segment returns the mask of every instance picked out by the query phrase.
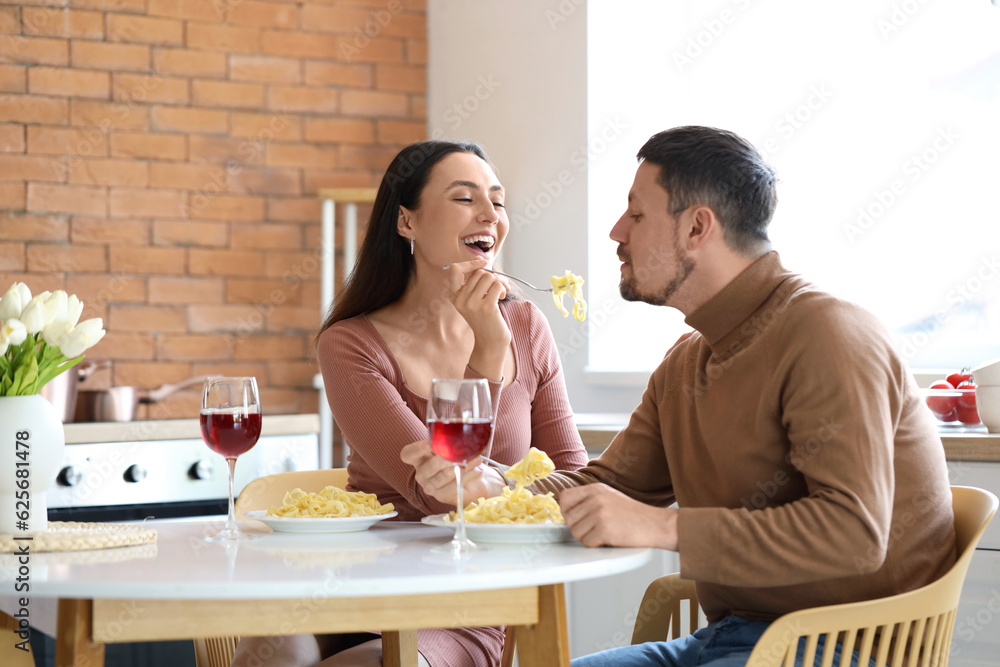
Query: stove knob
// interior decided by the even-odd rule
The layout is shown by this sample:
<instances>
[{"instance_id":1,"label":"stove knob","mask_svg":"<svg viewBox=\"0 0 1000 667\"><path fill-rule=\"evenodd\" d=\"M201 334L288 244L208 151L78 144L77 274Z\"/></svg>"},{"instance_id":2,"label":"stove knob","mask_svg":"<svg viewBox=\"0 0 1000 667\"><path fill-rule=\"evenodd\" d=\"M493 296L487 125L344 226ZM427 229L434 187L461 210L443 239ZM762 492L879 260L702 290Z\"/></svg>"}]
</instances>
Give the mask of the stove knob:
<instances>
[{"instance_id":1,"label":"stove knob","mask_svg":"<svg viewBox=\"0 0 1000 667\"><path fill-rule=\"evenodd\" d=\"M213 472L213 466L211 461L207 460L200 460L190 467L188 474L192 479L203 480L211 479Z\"/></svg>"},{"instance_id":2,"label":"stove knob","mask_svg":"<svg viewBox=\"0 0 1000 667\"><path fill-rule=\"evenodd\" d=\"M124 474L124 478L126 482L134 483L138 483L144 480L147 476L147 470L143 467L137 464L134 464L127 468Z\"/></svg>"},{"instance_id":3,"label":"stove knob","mask_svg":"<svg viewBox=\"0 0 1000 667\"><path fill-rule=\"evenodd\" d=\"M57 483L63 486L70 487L76 486L83 480L83 474L81 470L74 466L65 466L59 473L57 479Z\"/></svg>"}]
</instances>

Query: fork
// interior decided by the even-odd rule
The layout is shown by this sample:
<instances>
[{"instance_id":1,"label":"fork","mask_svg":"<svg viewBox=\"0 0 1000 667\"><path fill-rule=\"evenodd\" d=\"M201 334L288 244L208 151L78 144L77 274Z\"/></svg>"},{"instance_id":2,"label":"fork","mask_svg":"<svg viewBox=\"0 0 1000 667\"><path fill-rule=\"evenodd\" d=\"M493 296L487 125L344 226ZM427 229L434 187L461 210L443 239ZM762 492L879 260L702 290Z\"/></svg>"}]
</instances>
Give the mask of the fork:
<instances>
[{"instance_id":1,"label":"fork","mask_svg":"<svg viewBox=\"0 0 1000 667\"><path fill-rule=\"evenodd\" d=\"M524 280L502 272L491 269L483 269L495 274L504 276L520 283L532 289L541 292L553 292L553 288L542 288L535 286Z\"/></svg>"}]
</instances>

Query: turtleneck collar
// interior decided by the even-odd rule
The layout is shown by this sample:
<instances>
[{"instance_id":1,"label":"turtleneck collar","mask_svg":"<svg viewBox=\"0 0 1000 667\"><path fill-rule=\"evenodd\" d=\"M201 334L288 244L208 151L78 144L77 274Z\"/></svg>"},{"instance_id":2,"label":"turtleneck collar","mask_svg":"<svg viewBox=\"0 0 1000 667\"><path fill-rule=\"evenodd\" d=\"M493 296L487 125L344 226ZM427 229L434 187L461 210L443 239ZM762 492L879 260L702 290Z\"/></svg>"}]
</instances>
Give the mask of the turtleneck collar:
<instances>
[{"instance_id":1,"label":"turtleneck collar","mask_svg":"<svg viewBox=\"0 0 1000 667\"><path fill-rule=\"evenodd\" d=\"M776 251L771 251L756 260L715 295L685 318L685 322L701 334L710 347L714 347L721 340L755 312L782 282L790 275L782 265Z\"/></svg>"}]
</instances>

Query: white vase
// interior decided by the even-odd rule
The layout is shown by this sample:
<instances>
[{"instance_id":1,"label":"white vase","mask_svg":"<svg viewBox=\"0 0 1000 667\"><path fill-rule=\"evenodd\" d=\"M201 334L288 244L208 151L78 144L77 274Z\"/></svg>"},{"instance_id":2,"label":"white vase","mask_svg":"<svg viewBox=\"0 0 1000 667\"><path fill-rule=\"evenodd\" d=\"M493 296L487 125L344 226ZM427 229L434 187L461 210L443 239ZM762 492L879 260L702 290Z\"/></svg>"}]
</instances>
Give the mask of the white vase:
<instances>
[{"instance_id":1,"label":"white vase","mask_svg":"<svg viewBox=\"0 0 1000 667\"><path fill-rule=\"evenodd\" d=\"M65 436L61 419L49 401L39 395L0 397L0 532L15 535L44 531L47 527L47 515L46 490L54 483L63 459Z\"/></svg>"}]
</instances>

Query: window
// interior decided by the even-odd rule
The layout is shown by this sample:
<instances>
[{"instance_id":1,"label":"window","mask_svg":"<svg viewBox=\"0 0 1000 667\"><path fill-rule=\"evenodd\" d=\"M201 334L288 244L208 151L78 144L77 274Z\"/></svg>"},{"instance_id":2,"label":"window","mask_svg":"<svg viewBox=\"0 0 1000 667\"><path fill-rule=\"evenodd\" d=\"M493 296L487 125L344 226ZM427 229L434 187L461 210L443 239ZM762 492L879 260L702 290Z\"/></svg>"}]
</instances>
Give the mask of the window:
<instances>
[{"instance_id":1,"label":"window","mask_svg":"<svg viewBox=\"0 0 1000 667\"><path fill-rule=\"evenodd\" d=\"M667 3L633 0L588 3L589 286L592 315L588 371L650 371L686 326L676 311L642 304L622 304L617 296L618 264L608 232L625 207L639 146L656 131L683 124L711 125L733 130L754 143L779 175L779 203L770 237L787 268L801 273L822 288L867 307L891 330L902 353L914 369L969 367L1000 355L1000 197L1000 10L984 0L937 3L914 0L870 3L857 0L821 5L788 0Z\"/></svg>"}]
</instances>

